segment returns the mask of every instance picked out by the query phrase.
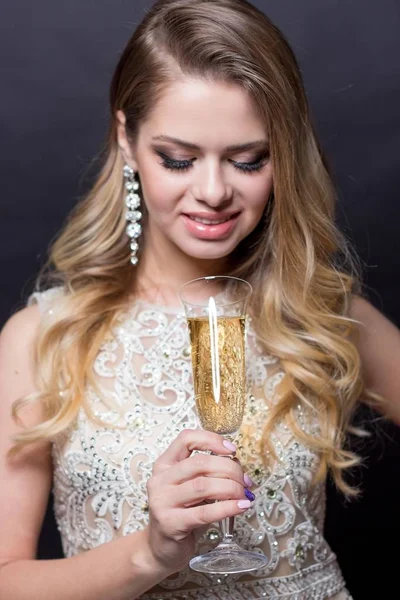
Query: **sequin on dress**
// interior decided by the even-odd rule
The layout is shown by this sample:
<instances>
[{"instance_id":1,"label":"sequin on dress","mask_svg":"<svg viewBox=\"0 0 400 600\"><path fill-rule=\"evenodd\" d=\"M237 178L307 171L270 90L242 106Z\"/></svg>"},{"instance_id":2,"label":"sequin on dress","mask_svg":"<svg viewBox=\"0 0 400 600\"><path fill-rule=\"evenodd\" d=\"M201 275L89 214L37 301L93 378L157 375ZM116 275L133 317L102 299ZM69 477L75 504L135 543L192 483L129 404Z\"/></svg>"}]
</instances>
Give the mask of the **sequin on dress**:
<instances>
[{"instance_id":1,"label":"sequin on dress","mask_svg":"<svg viewBox=\"0 0 400 600\"><path fill-rule=\"evenodd\" d=\"M98 390L87 386L87 399L100 424L91 420L82 407L75 423L53 442L55 514L66 558L76 555L145 527L148 522L146 484L154 462L184 428L195 428L199 426L195 411L191 374L190 351L186 322L183 313L176 309L151 305L138 300L119 320L102 345L93 366ZM271 406L278 398L277 387L284 374L277 359L262 352L250 323L247 329L247 361L248 393L246 412L237 442L239 457L245 470L257 484L253 490L257 498L248 512L235 518L235 531L239 545L264 552L270 560L263 570L245 575L203 575L188 568L168 578L142 596L140 600L243 600L269 598L288 600L305 600L318 599L351 600L335 556L323 536L325 505L325 484L312 485L313 475L318 467L318 456L296 440L283 423L274 431L273 442L279 460L266 469L259 453L261 433ZM54 288L31 296L28 304L38 303L45 319L61 289ZM217 524L209 527L198 543L197 553L213 548L220 538L219 528ZM314 425L307 424L299 407L297 416L300 426L309 431Z\"/></svg>"}]
</instances>

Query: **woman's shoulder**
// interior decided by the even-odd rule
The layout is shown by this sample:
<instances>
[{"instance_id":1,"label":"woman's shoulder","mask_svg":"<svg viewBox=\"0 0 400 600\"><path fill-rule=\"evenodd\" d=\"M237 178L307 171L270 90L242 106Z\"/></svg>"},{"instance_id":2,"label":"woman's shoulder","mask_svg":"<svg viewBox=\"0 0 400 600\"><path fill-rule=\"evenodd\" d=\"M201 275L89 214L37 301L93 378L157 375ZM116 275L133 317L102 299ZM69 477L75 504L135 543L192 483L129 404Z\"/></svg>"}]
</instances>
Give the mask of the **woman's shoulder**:
<instances>
[{"instance_id":1,"label":"woman's shoulder","mask_svg":"<svg viewBox=\"0 0 400 600\"><path fill-rule=\"evenodd\" d=\"M7 320L2 329L0 338L4 343L13 345L23 341L23 345L26 347L28 341L34 336L40 321L41 315L38 306L31 305L23 308L16 312Z\"/></svg>"},{"instance_id":2,"label":"woman's shoulder","mask_svg":"<svg viewBox=\"0 0 400 600\"><path fill-rule=\"evenodd\" d=\"M35 291L29 296L25 306L11 315L2 328L0 336L0 343L10 349L14 347L21 350L28 347L35 337L40 323L44 314L50 311L53 303L62 292L62 287L55 287L44 291Z\"/></svg>"},{"instance_id":3,"label":"woman's shoulder","mask_svg":"<svg viewBox=\"0 0 400 600\"><path fill-rule=\"evenodd\" d=\"M0 379L8 381L13 376L21 375L28 380L32 379L29 374L31 373L32 367L33 350L41 319L41 314L38 305L27 306L16 312L6 321L0 333Z\"/></svg>"}]
</instances>

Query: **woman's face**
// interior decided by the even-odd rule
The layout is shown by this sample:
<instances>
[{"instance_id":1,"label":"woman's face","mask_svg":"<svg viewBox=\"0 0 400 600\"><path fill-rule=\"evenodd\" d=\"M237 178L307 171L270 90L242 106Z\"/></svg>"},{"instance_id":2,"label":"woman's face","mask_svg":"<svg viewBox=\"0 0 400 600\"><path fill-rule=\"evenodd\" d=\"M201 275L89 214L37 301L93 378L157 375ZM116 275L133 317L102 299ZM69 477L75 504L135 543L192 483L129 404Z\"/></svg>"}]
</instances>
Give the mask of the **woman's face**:
<instances>
[{"instance_id":1,"label":"woman's face","mask_svg":"<svg viewBox=\"0 0 400 600\"><path fill-rule=\"evenodd\" d=\"M141 124L135 146L129 146L126 139L123 113L119 113L119 142L128 164L139 173L142 193L149 215L146 234L146 244L160 237L194 259L218 260L228 256L244 238L252 232L262 216L272 189L272 167L269 157L268 142L263 125L250 99L242 88L234 84L212 83L197 79L185 79L172 84L154 108L146 121Z\"/></svg>"}]
</instances>

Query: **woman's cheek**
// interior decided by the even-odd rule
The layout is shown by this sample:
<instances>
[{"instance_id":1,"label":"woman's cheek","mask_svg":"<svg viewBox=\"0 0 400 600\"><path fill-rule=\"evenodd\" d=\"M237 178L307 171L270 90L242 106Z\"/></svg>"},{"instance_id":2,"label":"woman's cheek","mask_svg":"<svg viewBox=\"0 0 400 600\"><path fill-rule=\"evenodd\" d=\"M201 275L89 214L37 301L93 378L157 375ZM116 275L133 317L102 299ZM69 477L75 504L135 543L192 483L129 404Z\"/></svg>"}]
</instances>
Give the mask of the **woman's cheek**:
<instances>
[{"instance_id":1,"label":"woman's cheek","mask_svg":"<svg viewBox=\"0 0 400 600\"><path fill-rule=\"evenodd\" d=\"M143 186L144 195L149 211L152 212L157 211L161 213L168 213L175 209L178 205L180 199L184 193L179 186L168 177L153 177L147 181Z\"/></svg>"}]
</instances>

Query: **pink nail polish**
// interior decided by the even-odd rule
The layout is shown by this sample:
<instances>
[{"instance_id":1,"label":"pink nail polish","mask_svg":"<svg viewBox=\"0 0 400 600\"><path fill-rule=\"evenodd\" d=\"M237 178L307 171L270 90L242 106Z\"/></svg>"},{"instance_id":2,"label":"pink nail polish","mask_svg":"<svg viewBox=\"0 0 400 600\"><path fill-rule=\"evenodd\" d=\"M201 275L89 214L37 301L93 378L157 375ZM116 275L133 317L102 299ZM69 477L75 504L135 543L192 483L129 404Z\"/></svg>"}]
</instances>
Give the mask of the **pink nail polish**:
<instances>
[{"instance_id":1,"label":"pink nail polish","mask_svg":"<svg viewBox=\"0 0 400 600\"><path fill-rule=\"evenodd\" d=\"M236 447L233 443L228 440L223 440L223 442L222 442L225 448L229 450L231 453L236 452Z\"/></svg>"},{"instance_id":2,"label":"pink nail polish","mask_svg":"<svg viewBox=\"0 0 400 600\"><path fill-rule=\"evenodd\" d=\"M242 499L244 500L239 500L237 504L240 509L246 509L250 507L251 505L251 504L250 500L246 499Z\"/></svg>"},{"instance_id":3,"label":"pink nail polish","mask_svg":"<svg viewBox=\"0 0 400 600\"><path fill-rule=\"evenodd\" d=\"M244 474L244 482L247 488L252 487L255 485L255 484L251 478L245 473Z\"/></svg>"}]
</instances>

